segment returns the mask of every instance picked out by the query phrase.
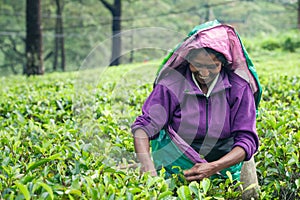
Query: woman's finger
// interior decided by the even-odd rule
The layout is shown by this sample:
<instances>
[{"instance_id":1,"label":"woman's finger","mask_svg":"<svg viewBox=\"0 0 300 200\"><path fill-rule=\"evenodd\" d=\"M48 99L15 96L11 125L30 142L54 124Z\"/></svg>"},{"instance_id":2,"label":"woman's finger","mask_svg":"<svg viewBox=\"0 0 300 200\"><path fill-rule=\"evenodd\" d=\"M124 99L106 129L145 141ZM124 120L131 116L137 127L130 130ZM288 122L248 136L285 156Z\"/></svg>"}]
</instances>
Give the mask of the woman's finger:
<instances>
[{"instance_id":1,"label":"woman's finger","mask_svg":"<svg viewBox=\"0 0 300 200\"><path fill-rule=\"evenodd\" d=\"M189 181L199 181L203 179L204 178L202 174L198 174L198 175L189 176L185 176L186 180Z\"/></svg>"},{"instance_id":2,"label":"woman's finger","mask_svg":"<svg viewBox=\"0 0 300 200\"><path fill-rule=\"evenodd\" d=\"M194 166L193 168L186 170L183 171L184 175L186 176L190 176L197 175L198 174L196 169L194 169Z\"/></svg>"}]
</instances>

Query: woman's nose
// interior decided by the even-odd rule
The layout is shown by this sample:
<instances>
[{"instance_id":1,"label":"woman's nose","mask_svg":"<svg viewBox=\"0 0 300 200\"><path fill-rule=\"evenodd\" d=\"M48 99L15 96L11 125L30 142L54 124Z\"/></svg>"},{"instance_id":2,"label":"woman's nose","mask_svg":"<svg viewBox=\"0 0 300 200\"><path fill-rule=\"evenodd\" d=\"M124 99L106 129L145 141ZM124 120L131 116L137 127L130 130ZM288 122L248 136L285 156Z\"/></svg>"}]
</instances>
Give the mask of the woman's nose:
<instances>
[{"instance_id":1,"label":"woman's nose","mask_svg":"<svg viewBox=\"0 0 300 200\"><path fill-rule=\"evenodd\" d=\"M198 71L201 76L208 76L209 74L209 70L206 68L201 68L203 69L199 69Z\"/></svg>"}]
</instances>

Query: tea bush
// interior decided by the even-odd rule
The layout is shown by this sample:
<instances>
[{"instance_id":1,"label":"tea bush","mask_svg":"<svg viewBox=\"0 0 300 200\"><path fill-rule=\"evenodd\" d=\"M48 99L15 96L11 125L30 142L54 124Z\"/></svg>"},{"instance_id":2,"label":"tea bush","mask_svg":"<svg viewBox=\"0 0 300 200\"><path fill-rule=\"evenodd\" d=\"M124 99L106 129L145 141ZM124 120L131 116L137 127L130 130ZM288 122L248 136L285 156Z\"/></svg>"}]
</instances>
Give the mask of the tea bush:
<instances>
[{"instance_id":1,"label":"tea bush","mask_svg":"<svg viewBox=\"0 0 300 200\"><path fill-rule=\"evenodd\" d=\"M281 44L277 39L273 38L268 38L270 39L264 40L261 44L261 48L264 49L271 51L273 51L277 49L281 48Z\"/></svg>"},{"instance_id":2,"label":"tea bush","mask_svg":"<svg viewBox=\"0 0 300 200\"><path fill-rule=\"evenodd\" d=\"M275 51L292 52L296 52L300 47L300 31L298 30L293 30L295 31L284 32L278 33L274 35L269 35L267 36L262 34L261 36L254 38L245 38L244 37L243 42L248 52L253 53L262 53L262 51L271 51L269 52Z\"/></svg>"},{"instance_id":3,"label":"tea bush","mask_svg":"<svg viewBox=\"0 0 300 200\"><path fill-rule=\"evenodd\" d=\"M159 177L151 177L148 173L139 174L139 166L134 156L133 139L130 132L130 126L135 118L141 111L141 107L146 97L150 93L158 63L112 67L107 70L90 70L73 73L49 74L42 77L32 77L28 78L19 76L1 78L0 119L0 199L164 199L240 199L242 192L240 182L234 182L230 176L227 180L213 180L205 179L200 182L187 183L179 176L174 176L168 180L163 179L163 170ZM259 68L265 65L269 59L276 60L276 64L286 66L286 54L281 57L267 57L257 58L259 72L264 91L257 126L261 144L255 157L260 187L260 199L295 199L300 198L300 165L299 161L300 137L300 100L300 76L293 72L299 67L299 60L295 59L293 66L289 66L291 73L287 70L285 75L276 73L274 67L267 70ZM288 58L297 58L296 54Z\"/></svg>"}]
</instances>

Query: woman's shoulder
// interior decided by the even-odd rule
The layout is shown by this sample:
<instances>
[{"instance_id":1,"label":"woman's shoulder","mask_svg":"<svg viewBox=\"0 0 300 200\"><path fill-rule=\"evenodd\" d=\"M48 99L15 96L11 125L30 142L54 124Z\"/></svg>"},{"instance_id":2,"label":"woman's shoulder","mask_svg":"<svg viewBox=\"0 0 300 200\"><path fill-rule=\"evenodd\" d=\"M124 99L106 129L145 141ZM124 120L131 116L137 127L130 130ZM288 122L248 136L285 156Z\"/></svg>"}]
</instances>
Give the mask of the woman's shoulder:
<instances>
[{"instance_id":1,"label":"woman's shoulder","mask_svg":"<svg viewBox=\"0 0 300 200\"><path fill-rule=\"evenodd\" d=\"M246 80L239 75L234 72L235 71L229 71L231 72L227 72L228 81L230 82L231 86L227 91L229 102L236 102L238 98L239 99L244 99L245 96L248 102L249 101L253 95L250 85L247 80ZM233 103L230 104L233 105Z\"/></svg>"},{"instance_id":2,"label":"woman's shoulder","mask_svg":"<svg viewBox=\"0 0 300 200\"><path fill-rule=\"evenodd\" d=\"M185 67L180 67L176 69L171 68L167 67L162 70L157 77L155 82L156 84L160 84L168 86L182 84L186 79L187 68Z\"/></svg>"},{"instance_id":3,"label":"woman's shoulder","mask_svg":"<svg viewBox=\"0 0 300 200\"><path fill-rule=\"evenodd\" d=\"M237 87L242 88L250 86L249 82L247 80L248 78L246 72L245 74L241 73L238 73L234 71L228 70L226 70L227 76L228 74L228 79L230 83L232 86L233 87Z\"/></svg>"}]
</instances>

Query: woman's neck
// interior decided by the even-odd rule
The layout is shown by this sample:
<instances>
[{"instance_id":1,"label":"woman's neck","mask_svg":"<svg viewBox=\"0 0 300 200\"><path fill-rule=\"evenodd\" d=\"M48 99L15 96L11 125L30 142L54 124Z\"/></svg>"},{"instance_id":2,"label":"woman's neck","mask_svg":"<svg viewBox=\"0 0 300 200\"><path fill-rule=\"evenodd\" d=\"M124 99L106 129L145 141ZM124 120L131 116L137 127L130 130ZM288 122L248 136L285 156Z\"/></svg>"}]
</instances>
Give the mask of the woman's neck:
<instances>
[{"instance_id":1,"label":"woman's neck","mask_svg":"<svg viewBox=\"0 0 300 200\"><path fill-rule=\"evenodd\" d=\"M208 93L208 88L209 86L205 84L202 84L198 82L199 85L203 93L206 94Z\"/></svg>"}]
</instances>

